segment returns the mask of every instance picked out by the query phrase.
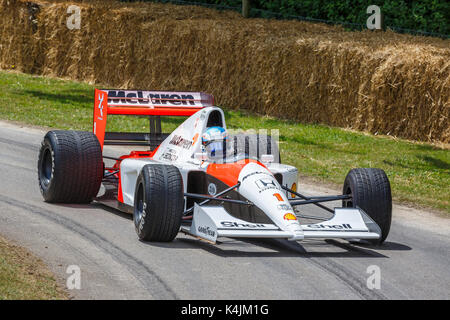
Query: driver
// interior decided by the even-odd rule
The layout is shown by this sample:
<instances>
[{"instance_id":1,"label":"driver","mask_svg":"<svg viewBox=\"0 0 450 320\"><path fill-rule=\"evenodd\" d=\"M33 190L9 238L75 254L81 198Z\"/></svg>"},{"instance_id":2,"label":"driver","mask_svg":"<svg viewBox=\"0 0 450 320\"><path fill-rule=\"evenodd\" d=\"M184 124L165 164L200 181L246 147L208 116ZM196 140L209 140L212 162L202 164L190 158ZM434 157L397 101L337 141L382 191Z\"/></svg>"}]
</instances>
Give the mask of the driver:
<instances>
[{"instance_id":1,"label":"driver","mask_svg":"<svg viewBox=\"0 0 450 320\"><path fill-rule=\"evenodd\" d=\"M226 130L222 127L214 126L207 129L202 136L202 150L206 153L209 160L219 160L224 159L232 154L233 150L231 144L228 140L228 134Z\"/></svg>"}]
</instances>

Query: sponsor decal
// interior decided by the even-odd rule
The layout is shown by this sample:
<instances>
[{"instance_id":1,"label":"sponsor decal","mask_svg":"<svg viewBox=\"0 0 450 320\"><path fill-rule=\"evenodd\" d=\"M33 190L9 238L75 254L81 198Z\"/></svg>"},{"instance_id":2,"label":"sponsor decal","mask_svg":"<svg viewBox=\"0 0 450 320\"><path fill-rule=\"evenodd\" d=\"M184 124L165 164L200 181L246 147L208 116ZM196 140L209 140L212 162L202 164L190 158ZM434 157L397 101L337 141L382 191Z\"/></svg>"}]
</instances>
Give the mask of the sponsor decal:
<instances>
[{"instance_id":1,"label":"sponsor decal","mask_svg":"<svg viewBox=\"0 0 450 320\"><path fill-rule=\"evenodd\" d=\"M173 149L168 149L167 151L162 154L160 158L161 160L176 161L178 158L177 152Z\"/></svg>"},{"instance_id":2,"label":"sponsor decal","mask_svg":"<svg viewBox=\"0 0 450 320\"><path fill-rule=\"evenodd\" d=\"M112 103L133 104L149 104L150 100L148 99L144 99L143 93L142 91L132 92L109 90L108 93L108 103ZM119 99L122 98L126 98L140 98L135 100L131 99Z\"/></svg>"},{"instance_id":3,"label":"sponsor decal","mask_svg":"<svg viewBox=\"0 0 450 320\"><path fill-rule=\"evenodd\" d=\"M170 140L169 144L175 145L176 146L181 147L185 149L190 149L193 144L193 141L191 140L186 139L178 135L174 135L172 139Z\"/></svg>"},{"instance_id":4,"label":"sponsor decal","mask_svg":"<svg viewBox=\"0 0 450 320\"><path fill-rule=\"evenodd\" d=\"M286 220L290 221L291 220L297 220L296 216L294 214L290 213L286 213L283 218Z\"/></svg>"},{"instance_id":5,"label":"sponsor decal","mask_svg":"<svg viewBox=\"0 0 450 320\"><path fill-rule=\"evenodd\" d=\"M103 106L104 94L100 94L100 92L98 97L99 103L98 108L100 111L100 117L97 119L102 120L103 116Z\"/></svg>"},{"instance_id":6,"label":"sponsor decal","mask_svg":"<svg viewBox=\"0 0 450 320\"><path fill-rule=\"evenodd\" d=\"M222 226L230 228L265 228L265 225L263 224L243 223L241 223L226 221L222 221L221 224Z\"/></svg>"},{"instance_id":7,"label":"sponsor decal","mask_svg":"<svg viewBox=\"0 0 450 320\"><path fill-rule=\"evenodd\" d=\"M195 101L181 101L179 100L186 99L192 100L195 98L191 95L185 95L171 94L173 95L165 94L149 94L149 99L150 97L152 101L153 102L151 103L165 105L163 104L182 105L195 105ZM169 100L172 99L174 100Z\"/></svg>"},{"instance_id":8,"label":"sponsor decal","mask_svg":"<svg viewBox=\"0 0 450 320\"><path fill-rule=\"evenodd\" d=\"M282 197L279 193L274 193L273 196L277 198L278 201L283 202L284 201Z\"/></svg>"},{"instance_id":9,"label":"sponsor decal","mask_svg":"<svg viewBox=\"0 0 450 320\"><path fill-rule=\"evenodd\" d=\"M271 174L266 172L256 171L257 172L253 172L246 175L242 178L242 182L243 181L247 178L256 174L262 174L267 175L271 177L273 177L273 175Z\"/></svg>"},{"instance_id":10,"label":"sponsor decal","mask_svg":"<svg viewBox=\"0 0 450 320\"><path fill-rule=\"evenodd\" d=\"M197 229L198 232L204 234L208 236L215 237L215 231L210 229L210 227L208 226L204 227L206 226L199 226Z\"/></svg>"},{"instance_id":11,"label":"sponsor decal","mask_svg":"<svg viewBox=\"0 0 450 320\"><path fill-rule=\"evenodd\" d=\"M157 93L156 92L136 91L110 90L108 92L108 103L138 104L149 104L149 103L161 105L196 105L196 102L192 100L194 100L194 96L190 94ZM120 99L122 98L140 98L138 99Z\"/></svg>"},{"instance_id":12,"label":"sponsor decal","mask_svg":"<svg viewBox=\"0 0 450 320\"><path fill-rule=\"evenodd\" d=\"M273 179L269 178L261 178L263 179L256 180L255 183L260 190L259 189L259 193L260 193L267 190L274 189L279 190L279 189L276 182Z\"/></svg>"},{"instance_id":13,"label":"sponsor decal","mask_svg":"<svg viewBox=\"0 0 450 320\"><path fill-rule=\"evenodd\" d=\"M215 184L214 183L210 183L208 186L208 194L212 196L216 195L217 191L217 188Z\"/></svg>"},{"instance_id":14,"label":"sponsor decal","mask_svg":"<svg viewBox=\"0 0 450 320\"><path fill-rule=\"evenodd\" d=\"M287 204L279 204L278 206L277 204L277 209L281 211L287 211L292 210L291 206Z\"/></svg>"},{"instance_id":15,"label":"sponsor decal","mask_svg":"<svg viewBox=\"0 0 450 320\"><path fill-rule=\"evenodd\" d=\"M142 216L139 222L139 223L137 230L139 235L141 233L145 223L146 211L146 202L143 202L143 211Z\"/></svg>"},{"instance_id":16,"label":"sponsor decal","mask_svg":"<svg viewBox=\"0 0 450 320\"><path fill-rule=\"evenodd\" d=\"M311 225L307 225L307 227L318 229L330 229L337 230L352 229L351 225L349 224L344 224L330 225L318 224L315 224Z\"/></svg>"}]
</instances>

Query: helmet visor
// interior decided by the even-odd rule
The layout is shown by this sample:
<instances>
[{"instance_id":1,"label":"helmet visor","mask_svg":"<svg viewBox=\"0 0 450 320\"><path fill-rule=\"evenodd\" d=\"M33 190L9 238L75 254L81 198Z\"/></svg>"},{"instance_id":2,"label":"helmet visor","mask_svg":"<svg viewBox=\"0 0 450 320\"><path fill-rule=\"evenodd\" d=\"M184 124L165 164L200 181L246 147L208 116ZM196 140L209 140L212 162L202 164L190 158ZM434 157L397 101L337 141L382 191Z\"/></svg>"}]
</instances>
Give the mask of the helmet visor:
<instances>
[{"instance_id":1,"label":"helmet visor","mask_svg":"<svg viewBox=\"0 0 450 320\"><path fill-rule=\"evenodd\" d=\"M205 150L207 154L209 159L213 160L217 160L224 159L230 154L231 148L231 144L227 142L226 138L225 140L214 140L209 143L205 146Z\"/></svg>"}]
</instances>

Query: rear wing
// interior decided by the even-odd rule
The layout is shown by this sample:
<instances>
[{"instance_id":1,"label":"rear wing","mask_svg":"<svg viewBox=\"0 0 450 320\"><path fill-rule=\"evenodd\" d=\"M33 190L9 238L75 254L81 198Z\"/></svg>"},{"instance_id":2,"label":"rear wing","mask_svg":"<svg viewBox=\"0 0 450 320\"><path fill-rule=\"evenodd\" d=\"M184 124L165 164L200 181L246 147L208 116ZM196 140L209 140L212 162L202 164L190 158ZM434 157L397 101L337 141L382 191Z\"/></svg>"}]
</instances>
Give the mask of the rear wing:
<instances>
[{"instance_id":1,"label":"rear wing","mask_svg":"<svg viewBox=\"0 0 450 320\"><path fill-rule=\"evenodd\" d=\"M103 145L139 145L150 146L151 150L157 147L168 135L161 132L161 121L160 116L190 116L205 107L213 106L214 100L212 95L201 92L177 92L155 91L129 90L101 89L95 89L94 117L93 122L93 132L97 137L103 150ZM106 128L106 123L108 115L127 115L148 116L150 120L150 133L133 133L105 132Z\"/></svg>"}]
</instances>

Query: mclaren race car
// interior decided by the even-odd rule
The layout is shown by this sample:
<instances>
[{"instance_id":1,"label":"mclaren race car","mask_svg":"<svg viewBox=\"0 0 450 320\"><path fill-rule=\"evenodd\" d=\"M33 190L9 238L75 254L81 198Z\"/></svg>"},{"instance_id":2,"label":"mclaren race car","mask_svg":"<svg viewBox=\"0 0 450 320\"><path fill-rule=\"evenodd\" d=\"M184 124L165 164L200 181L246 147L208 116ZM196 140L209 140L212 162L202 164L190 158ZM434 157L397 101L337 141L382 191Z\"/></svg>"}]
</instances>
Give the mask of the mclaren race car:
<instances>
[{"instance_id":1,"label":"mclaren race car","mask_svg":"<svg viewBox=\"0 0 450 320\"><path fill-rule=\"evenodd\" d=\"M38 174L40 190L45 201L59 203L86 203L96 201L133 215L134 224L139 239L147 241L172 241L180 231L215 244L219 237L242 238L282 238L295 241L307 239L341 239L366 240L374 244L381 244L389 234L392 206L390 184L383 170L371 168L351 169L345 180L342 194L331 196L306 196L297 190L298 172L295 167L281 163L278 146L273 137L263 134L228 134L223 110L215 106L211 95L199 92L174 92L95 89L93 132L67 131L49 131L43 139L38 158ZM106 132L107 119L114 115L131 115L149 117L149 132ZM302 205L312 204L330 213L332 217L307 223L308 216L302 216ZM169 134L161 132L161 116L188 117L176 130ZM103 154L104 145L127 146L140 146L140 149L118 157ZM339 200L343 206L332 209L322 203Z\"/></svg>"}]
</instances>

